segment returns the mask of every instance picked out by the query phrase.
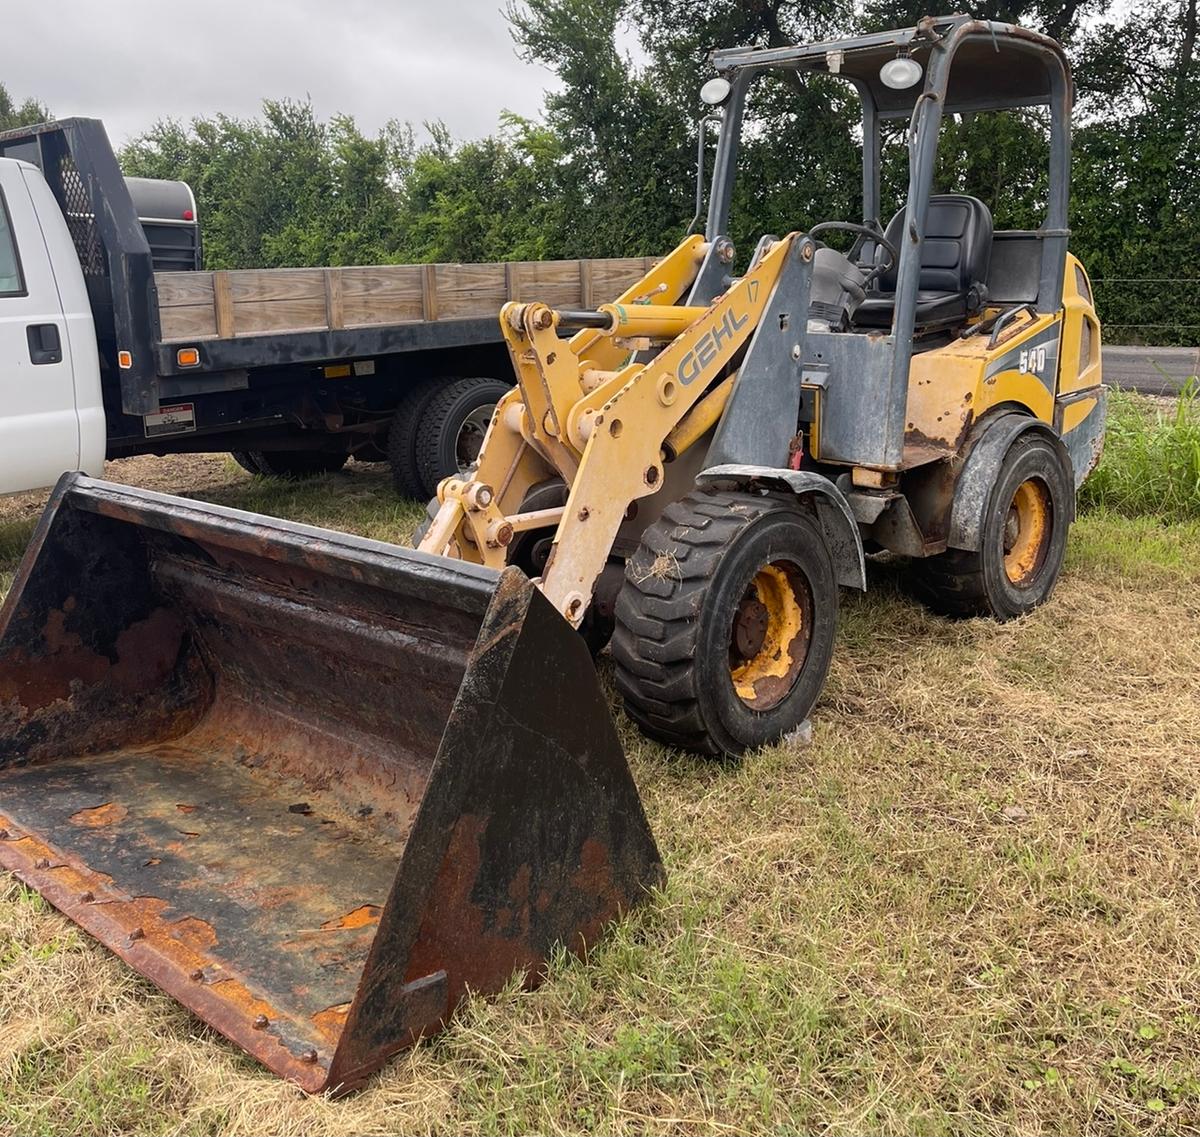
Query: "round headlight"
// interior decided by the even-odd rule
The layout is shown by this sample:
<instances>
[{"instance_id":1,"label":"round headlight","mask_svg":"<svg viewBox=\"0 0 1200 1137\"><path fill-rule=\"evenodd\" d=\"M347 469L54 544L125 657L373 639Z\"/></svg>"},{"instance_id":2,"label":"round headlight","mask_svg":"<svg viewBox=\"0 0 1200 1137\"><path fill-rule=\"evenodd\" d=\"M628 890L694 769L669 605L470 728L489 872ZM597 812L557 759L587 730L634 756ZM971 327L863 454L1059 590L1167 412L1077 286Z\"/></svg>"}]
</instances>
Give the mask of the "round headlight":
<instances>
[{"instance_id":1,"label":"round headlight","mask_svg":"<svg viewBox=\"0 0 1200 1137\"><path fill-rule=\"evenodd\" d=\"M724 102L729 95L731 88L730 82L722 77L715 77L706 82L700 90L700 98L706 105L717 106Z\"/></svg>"},{"instance_id":2,"label":"round headlight","mask_svg":"<svg viewBox=\"0 0 1200 1137\"><path fill-rule=\"evenodd\" d=\"M899 56L884 63L880 69L879 76L882 83L892 89L903 90L911 87L920 81L923 71L921 65L915 60L908 56Z\"/></svg>"}]
</instances>

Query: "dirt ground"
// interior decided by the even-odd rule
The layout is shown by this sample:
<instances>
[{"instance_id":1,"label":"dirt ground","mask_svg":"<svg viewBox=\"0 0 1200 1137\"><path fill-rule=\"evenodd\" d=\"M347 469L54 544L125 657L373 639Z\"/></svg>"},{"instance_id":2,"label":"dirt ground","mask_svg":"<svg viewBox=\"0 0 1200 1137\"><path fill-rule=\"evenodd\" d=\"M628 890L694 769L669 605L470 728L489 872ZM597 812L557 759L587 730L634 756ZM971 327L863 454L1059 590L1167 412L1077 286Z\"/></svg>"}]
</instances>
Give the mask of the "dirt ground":
<instances>
[{"instance_id":1,"label":"dirt ground","mask_svg":"<svg viewBox=\"0 0 1200 1137\"><path fill-rule=\"evenodd\" d=\"M105 462L104 479L168 493L185 493L200 497L213 488L225 486L247 477L226 454L185 454L166 457L146 455ZM0 499L0 521L36 517L42 512L49 491L37 491Z\"/></svg>"}]
</instances>

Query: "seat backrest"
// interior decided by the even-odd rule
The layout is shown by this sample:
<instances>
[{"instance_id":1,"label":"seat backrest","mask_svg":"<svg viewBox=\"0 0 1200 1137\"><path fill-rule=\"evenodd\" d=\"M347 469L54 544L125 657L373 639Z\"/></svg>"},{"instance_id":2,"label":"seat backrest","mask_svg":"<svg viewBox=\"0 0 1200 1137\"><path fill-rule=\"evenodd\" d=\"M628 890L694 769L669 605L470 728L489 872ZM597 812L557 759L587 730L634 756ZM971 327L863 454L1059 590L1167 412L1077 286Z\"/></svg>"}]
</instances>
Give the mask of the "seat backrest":
<instances>
[{"instance_id":1,"label":"seat backrest","mask_svg":"<svg viewBox=\"0 0 1200 1137\"><path fill-rule=\"evenodd\" d=\"M964 293L987 281L993 234L993 221L989 208L976 197L959 194L942 194L930 196L924 241L922 245L919 291L930 292ZM903 247L907 211L902 208L887 225L886 236L898 250ZM898 264L892 264L877 280L881 293L895 293Z\"/></svg>"}]
</instances>

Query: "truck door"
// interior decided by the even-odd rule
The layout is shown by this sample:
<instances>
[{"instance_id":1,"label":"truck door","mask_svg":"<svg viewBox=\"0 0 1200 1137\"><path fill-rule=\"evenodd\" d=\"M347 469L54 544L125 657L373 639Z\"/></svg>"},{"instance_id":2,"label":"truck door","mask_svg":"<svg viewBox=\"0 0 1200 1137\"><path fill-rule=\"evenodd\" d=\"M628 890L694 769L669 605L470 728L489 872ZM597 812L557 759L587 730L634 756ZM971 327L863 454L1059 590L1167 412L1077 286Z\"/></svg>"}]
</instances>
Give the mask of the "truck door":
<instances>
[{"instance_id":1,"label":"truck door","mask_svg":"<svg viewBox=\"0 0 1200 1137\"><path fill-rule=\"evenodd\" d=\"M0 494L52 485L64 471L79 468L80 434L70 347L62 304L39 219L20 166L16 161L0 161Z\"/></svg>"}]
</instances>

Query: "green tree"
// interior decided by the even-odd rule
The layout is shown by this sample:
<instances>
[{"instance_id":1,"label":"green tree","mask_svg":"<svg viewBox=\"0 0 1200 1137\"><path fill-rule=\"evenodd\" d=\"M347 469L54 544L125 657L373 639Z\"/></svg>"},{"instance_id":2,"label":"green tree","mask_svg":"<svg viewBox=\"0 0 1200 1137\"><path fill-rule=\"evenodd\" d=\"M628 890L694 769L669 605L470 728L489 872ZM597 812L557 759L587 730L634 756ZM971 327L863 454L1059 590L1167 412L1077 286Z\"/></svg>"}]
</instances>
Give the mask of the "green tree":
<instances>
[{"instance_id":1,"label":"green tree","mask_svg":"<svg viewBox=\"0 0 1200 1137\"><path fill-rule=\"evenodd\" d=\"M500 135L457 145L442 124L431 125L431 141L417 151L402 187L405 218L405 238L401 248L407 259L422 261L497 261L515 259L544 259L562 255L567 230L560 177L561 147L553 134L544 127L512 115L504 117Z\"/></svg>"},{"instance_id":2,"label":"green tree","mask_svg":"<svg viewBox=\"0 0 1200 1137\"><path fill-rule=\"evenodd\" d=\"M129 173L186 178L197 191L210 266L235 267L391 261L527 259L660 253L678 243L692 215L699 86L708 75L711 50L734 44L772 46L915 22L925 11L923 0L807 0L510 0L508 15L518 52L556 77L539 122L502 114L497 131L485 139L457 142L440 123L427 125L427 140L417 145L412 128L394 123L370 138L343 116L320 122L307 103L267 102L259 119L200 118L190 124L160 123L121 155ZM1110 336L1187 337L1196 333L1138 325L1200 323L1200 289L1157 284L1125 285L1121 277L1194 277L1200 254L1200 133L1197 129L1197 0L1140 0L1111 11L1104 0L988 0L976 14L1038 28L1066 42L1077 80L1071 245L1091 270ZM861 215L859 111L852 89L828 76L760 78L749 101L729 230L745 256L763 232L784 232L825 219L856 219ZM950 116L944 125L935 183L939 190L973 193L987 201L1001 228L1035 227L1044 217L1048 157L1045 115L1028 111ZM901 123L884 152L884 218L899 203L908 178ZM43 108L15 109L0 88L0 115L46 116Z\"/></svg>"},{"instance_id":3,"label":"green tree","mask_svg":"<svg viewBox=\"0 0 1200 1137\"><path fill-rule=\"evenodd\" d=\"M33 97L27 97L22 103L17 104L3 83L0 83L0 131L8 130L49 121L53 117L48 108L38 103Z\"/></svg>"},{"instance_id":4,"label":"green tree","mask_svg":"<svg viewBox=\"0 0 1200 1137\"><path fill-rule=\"evenodd\" d=\"M339 115L326 124L317 120L309 103L265 102L263 119L246 121L221 116L194 120L188 128L177 122L161 122L125 148L120 157L126 173L143 176L180 178L189 182L196 194L204 234L206 265L215 268L371 263L388 259L400 242L402 230L401 185L412 163L412 133L393 122L373 138L364 137L349 117Z\"/></svg>"},{"instance_id":5,"label":"green tree","mask_svg":"<svg viewBox=\"0 0 1200 1137\"><path fill-rule=\"evenodd\" d=\"M1095 30L1080 52L1080 102L1085 124L1075 137L1073 243L1095 280L1098 305L1110 340L1195 344L1200 337L1200 187L1200 132L1195 109L1200 99L1200 59L1197 54L1197 0L1169 3L1147 0Z\"/></svg>"},{"instance_id":6,"label":"green tree","mask_svg":"<svg viewBox=\"0 0 1200 1137\"><path fill-rule=\"evenodd\" d=\"M625 10L623 0L531 0L526 4L509 6L509 17L519 50L525 59L544 65L557 75L562 88L546 98L546 125L562 143L557 188L569 226L561 235L561 253L568 256L636 255L660 252L677 244L692 213L692 122L667 100L652 73L638 67L618 49L617 36Z\"/></svg>"}]
</instances>

